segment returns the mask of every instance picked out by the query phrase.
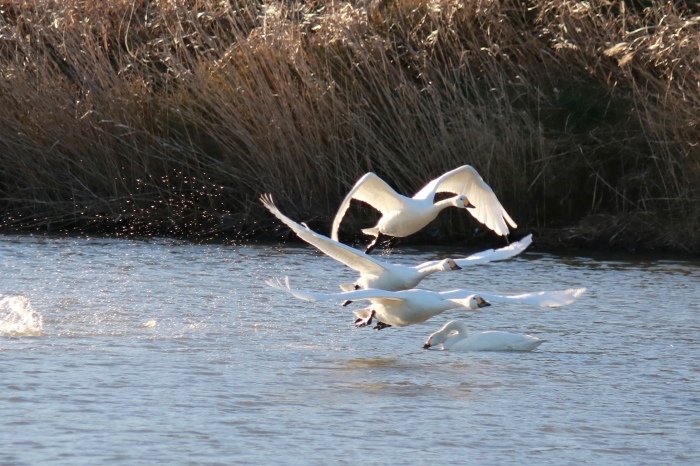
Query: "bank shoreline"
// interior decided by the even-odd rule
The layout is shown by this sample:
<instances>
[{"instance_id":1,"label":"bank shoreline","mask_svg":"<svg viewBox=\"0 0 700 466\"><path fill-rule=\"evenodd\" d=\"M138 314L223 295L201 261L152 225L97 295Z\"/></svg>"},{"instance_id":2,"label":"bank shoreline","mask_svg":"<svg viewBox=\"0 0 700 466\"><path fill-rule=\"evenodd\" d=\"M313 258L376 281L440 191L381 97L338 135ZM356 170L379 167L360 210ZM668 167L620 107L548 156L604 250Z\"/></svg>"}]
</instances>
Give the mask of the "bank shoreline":
<instances>
[{"instance_id":1,"label":"bank shoreline","mask_svg":"<svg viewBox=\"0 0 700 466\"><path fill-rule=\"evenodd\" d=\"M547 253L584 255L609 254L618 254L622 257L647 256L693 259L700 258L700 244L670 244L653 231L644 232L619 230L619 222L608 216L596 220L597 227L591 229L591 222L581 225L563 225L556 227L521 227L511 232L508 238L499 237L486 229L477 225L467 231L448 233L444 230L445 226L430 225L423 231L399 241L395 249L434 246L441 250L452 248L479 250L504 247L509 241L516 241L529 234L533 234L533 243L527 250ZM98 228L84 227L47 229L45 225L32 228L0 228L0 235L7 237L16 235L21 236L99 238L131 240L174 240L200 244L218 243L243 246L251 244L306 244L291 231L271 218L262 218L250 224L251 228L242 233L219 227L203 232L188 234L120 227L107 228L103 225ZM341 242L362 250L372 239L360 233L354 234L344 227ZM308 222L310 227L321 234L329 235L327 222ZM605 228L614 225L615 229Z\"/></svg>"},{"instance_id":2,"label":"bank shoreline","mask_svg":"<svg viewBox=\"0 0 700 466\"><path fill-rule=\"evenodd\" d=\"M464 164L473 165L522 229L551 229L552 244L700 252L700 59L700 7L697 2L675 1L586 2L563 0L464 2L460 0L418 1L208 1L67 0L59 2L0 2L0 196L0 231L90 231L103 234L204 238L221 234L238 239L255 238L274 228L257 198L270 192L287 216L324 227L354 182L371 170L403 194L415 193L429 180ZM437 231L470 232L479 226L446 212L434 227Z\"/></svg>"}]
</instances>

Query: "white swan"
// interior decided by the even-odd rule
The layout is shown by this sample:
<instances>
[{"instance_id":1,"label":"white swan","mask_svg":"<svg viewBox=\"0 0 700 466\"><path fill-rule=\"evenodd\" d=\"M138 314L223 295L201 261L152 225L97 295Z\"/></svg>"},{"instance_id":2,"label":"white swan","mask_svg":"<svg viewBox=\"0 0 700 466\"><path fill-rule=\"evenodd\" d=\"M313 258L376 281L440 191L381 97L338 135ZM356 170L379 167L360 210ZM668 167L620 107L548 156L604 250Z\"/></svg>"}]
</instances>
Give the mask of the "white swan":
<instances>
[{"instance_id":1,"label":"white swan","mask_svg":"<svg viewBox=\"0 0 700 466\"><path fill-rule=\"evenodd\" d=\"M474 333L470 333L466 324L455 320L447 323L438 331L430 335L423 348L428 349L433 346L442 345L444 349L458 351L529 351L536 348L545 341L533 336L500 331L489 331Z\"/></svg>"},{"instance_id":2,"label":"white swan","mask_svg":"<svg viewBox=\"0 0 700 466\"><path fill-rule=\"evenodd\" d=\"M317 293L290 288L288 277L285 282L268 280L266 284L285 291L300 299L312 301L339 300L368 300L372 304L369 308L354 312L358 318L355 323L359 328L371 324L373 317L379 321L375 328L380 329L389 326L402 327L423 322L432 317L452 308L464 307L473 310L490 305L489 301L493 302L523 304L542 307L558 307L571 303L585 292L585 288L572 289L560 291L546 291L506 296L469 291L460 289L442 292L414 289L399 291L390 291L373 289L359 290L337 293Z\"/></svg>"},{"instance_id":3,"label":"white swan","mask_svg":"<svg viewBox=\"0 0 700 466\"><path fill-rule=\"evenodd\" d=\"M334 259L359 272L361 277L354 283L340 285L344 291L371 288L393 291L404 290L414 288L426 277L435 272L458 270L466 266L486 263L492 261L508 259L521 253L532 243L532 234L519 241L497 250L490 249L461 259L449 259L430 261L412 267L403 265L382 262L356 249L317 233L308 228L293 221L280 212L274 203L270 195L262 195L260 200L270 212L291 229L302 239Z\"/></svg>"},{"instance_id":4,"label":"white swan","mask_svg":"<svg viewBox=\"0 0 700 466\"><path fill-rule=\"evenodd\" d=\"M380 211L382 215L375 227L361 230L365 233L376 237L365 252L369 252L375 247L381 236L404 237L419 231L435 218L442 209L451 206L465 208L479 221L499 235L504 236L510 233L507 224L514 228L518 227L502 206L494 193L472 166L465 165L448 172L431 181L411 198L399 194L374 173L367 173L359 180L343 200L333 221L331 237L338 242L338 229L352 199L364 202ZM434 200L436 193L452 193L456 196L436 202Z\"/></svg>"}]
</instances>

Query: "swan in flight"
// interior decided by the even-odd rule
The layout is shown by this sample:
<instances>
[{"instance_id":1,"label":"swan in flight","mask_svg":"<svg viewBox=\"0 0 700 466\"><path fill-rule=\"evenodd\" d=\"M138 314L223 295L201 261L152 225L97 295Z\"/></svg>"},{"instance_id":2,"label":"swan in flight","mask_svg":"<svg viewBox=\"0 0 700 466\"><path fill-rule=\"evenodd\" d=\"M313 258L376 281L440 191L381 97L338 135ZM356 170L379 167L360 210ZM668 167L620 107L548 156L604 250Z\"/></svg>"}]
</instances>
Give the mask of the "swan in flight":
<instances>
[{"instance_id":1,"label":"swan in flight","mask_svg":"<svg viewBox=\"0 0 700 466\"><path fill-rule=\"evenodd\" d=\"M470 333L466 324L459 321L453 320L444 325L440 330L430 335L423 348L428 349L433 346L442 345L444 350L465 351L529 351L536 348L545 341L533 336L500 331L489 331L474 333Z\"/></svg>"},{"instance_id":2,"label":"swan in flight","mask_svg":"<svg viewBox=\"0 0 700 466\"><path fill-rule=\"evenodd\" d=\"M437 272L457 270L467 266L486 263L492 261L508 259L521 253L532 243L532 234L519 241L497 250L490 249L464 258L428 261L412 267L398 264L391 264L380 261L356 249L317 233L305 226L293 221L280 212L274 203L270 195L264 195L259 199L271 213L296 233L301 239L314 246L332 258L361 273L359 278L354 284L342 284L341 288L345 291L372 288L393 291L398 291L414 288L426 277L431 274Z\"/></svg>"},{"instance_id":3,"label":"swan in flight","mask_svg":"<svg viewBox=\"0 0 700 466\"><path fill-rule=\"evenodd\" d=\"M473 167L464 165L442 175L431 181L411 198L399 194L374 173L366 173L353 187L342 202L334 219L332 227L331 238L338 241L338 229L352 199L364 202L380 211L382 215L375 227L361 230L366 234L376 237L364 252L369 253L376 245L382 236L397 237L404 237L417 232L437 217L438 213L449 206L465 208L479 221L499 235L504 236L509 234L508 224L514 228L518 227L500 203L492 190ZM452 193L456 196L434 202L436 193Z\"/></svg>"},{"instance_id":4,"label":"swan in flight","mask_svg":"<svg viewBox=\"0 0 700 466\"><path fill-rule=\"evenodd\" d=\"M358 318L355 322L356 326L363 327L371 324L374 317L378 322L374 328L381 329L390 326L402 327L423 322L432 317L450 309L461 307L474 310L490 305L490 302L503 303L523 304L538 307L557 307L569 304L584 293L586 289L582 288L557 291L545 291L515 295L500 295L469 291L460 289L442 292L417 289L394 291L371 289L358 290L339 293L321 293L292 289L286 277L285 282L268 280L267 284L273 287L287 292L300 299L311 301L340 300L369 300L372 306L354 313Z\"/></svg>"}]
</instances>

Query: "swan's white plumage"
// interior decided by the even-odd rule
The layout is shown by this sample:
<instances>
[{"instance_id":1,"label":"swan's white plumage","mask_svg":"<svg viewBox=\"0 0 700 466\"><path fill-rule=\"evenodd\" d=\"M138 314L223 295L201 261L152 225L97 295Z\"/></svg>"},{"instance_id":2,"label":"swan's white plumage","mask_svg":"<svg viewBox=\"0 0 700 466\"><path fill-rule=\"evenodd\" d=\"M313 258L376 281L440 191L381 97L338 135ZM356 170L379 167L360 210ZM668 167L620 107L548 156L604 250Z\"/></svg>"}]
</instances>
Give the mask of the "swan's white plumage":
<instances>
[{"instance_id":1,"label":"swan's white plumage","mask_svg":"<svg viewBox=\"0 0 700 466\"><path fill-rule=\"evenodd\" d=\"M482 264L509 259L518 255L527 249L532 243L532 234L529 234L520 240L512 243L505 247L497 249L489 249L476 253L464 258L453 259L459 267L464 267L472 265ZM416 267L425 267L439 261L428 261Z\"/></svg>"},{"instance_id":2,"label":"swan's white plumage","mask_svg":"<svg viewBox=\"0 0 700 466\"><path fill-rule=\"evenodd\" d=\"M430 274L440 271L448 271L471 265L481 264L496 260L504 260L519 254L527 248L532 242L532 236L528 235L520 241L496 250L490 249L465 258L428 261L413 267L397 264L384 263L356 249L317 233L307 227L295 222L280 212L274 203L270 195L263 195L260 200L270 212L291 229L302 239L334 259L359 272L361 277L352 285L346 284L341 286L346 292L354 289L356 285L361 288L373 288L394 291L409 289L414 287Z\"/></svg>"},{"instance_id":3,"label":"swan's white plumage","mask_svg":"<svg viewBox=\"0 0 700 466\"><path fill-rule=\"evenodd\" d=\"M545 341L533 336L500 331L470 332L466 324L459 321L450 321L439 330L429 336L424 348L441 345L443 349L457 351L530 351L536 348Z\"/></svg>"},{"instance_id":4,"label":"swan's white plumage","mask_svg":"<svg viewBox=\"0 0 700 466\"><path fill-rule=\"evenodd\" d=\"M444 292L436 292L418 289L414 289L399 291L391 291L372 289L357 290L339 293L318 293L302 290L292 289L287 278L284 285L281 281L267 281L268 285L285 291L300 299L312 301L341 300L368 300L371 304L370 309L375 311L377 319L382 322L394 326L401 327L422 322L449 309L464 307L475 310L482 306L479 302L483 296L487 301L500 302L508 302L536 306L553 307L569 304L584 292L585 288L560 291L529 293L514 296L496 295L458 289ZM360 310L357 315L363 318L364 314Z\"/></svg>"},{"instance_id":5,"label":"swan's white plumage","mask_svg":"<svg viewBox=\"0 0 700 466\"><path fill-rule=\"evenodd\" d=\"M544 291L516 294L518 295L502 295L479 292L473 292L480 297L490 302L521 304L537 307L551 307L549 308L559 307L573 303L575 299L583 295L586 290L585 286L580 288L573 288L565 290L549 291ZM442 293L446 296L456 296L458 297L463 295L463 290L455 290Z\"/></svg>"},{"instance_id":6,"label":"swan's white plumage","mask_svg":"<svg viewBox=\"0 0 700 466\"><path fill-rule=\"evenodd\" d=\"M331 237L337 241L339 227L352 199L367 203L381 212L382 216L375 227L362 230L366 233L376 236L380 233L397 237L404 237L419 231L435 218L440 211L449 206L465 207L465 198L474 207L467 207L475 218L499 235L504 236L509 233L508 224L515 228L516 224L501 205L493 191L472 166L465 165L444 174L431 181L412 198L398 194L385 182L374 173L366 173L353 187L342 202L333 221ZM435 203L434 198L436 193L452 193L458 195L454 198L446 199Z\"/></svg>"},{"instance_id":7,"label":"swan's white plumage","mask_svg":"<svg viewBox=\"0 0 700 466\"><path fill-rule=\"evenodd\" d=\"M414 198L432 200L436 193L453 193L466 195L474 208L469 208L470 213L479 221L503 237L509 233L506 222L516 229L516 224L501 205L493 191L473 167L465 165L444 174L430 182L416 194Z\"/></svg>"}]
</instances>

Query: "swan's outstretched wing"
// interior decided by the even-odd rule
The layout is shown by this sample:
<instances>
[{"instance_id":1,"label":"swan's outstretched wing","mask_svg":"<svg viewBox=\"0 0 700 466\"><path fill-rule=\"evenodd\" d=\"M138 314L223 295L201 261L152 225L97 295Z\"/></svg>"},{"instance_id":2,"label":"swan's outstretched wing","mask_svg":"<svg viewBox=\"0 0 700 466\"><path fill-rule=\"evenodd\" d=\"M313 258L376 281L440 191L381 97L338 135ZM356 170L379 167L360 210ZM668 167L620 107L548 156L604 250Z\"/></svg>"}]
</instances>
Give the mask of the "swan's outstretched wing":
<instances>
[{"instance_id":1,"label":"swan's outstretched wing","mask_svg":"<svg viewBox=\"0 0 700 466\"><path fill-rule=\"evenodd\" d=\"M458 266L463 267L508 259L518 255L524 251L532 242L532 235L530 234L522 239L507 246L496 250L492 249L487 250L476 253L465 258L453 259ZM436 265L441 261L437 260L435 261L430 261L420 264L415 268L422 268Z\"/></svg>"},{"instance_id":2,"label":"swan's outstretched wing","mask_svg":"<svg viewBox=\"0 0 700 466\"><path fill-rule=\"evenodd\" d=\"M284 284L280 279L272 280L267 280L266 283L271 287L285 291L300 299L311 301L344 300L354 301L361 300L382 299L403 300L403 298L396 296L396 292L374 289L362 289L353 291L338 293L317 293L303 290L291 289L288 277L285 277Z\"/></svg>"},{"instance_id":3,"label":"swan's outstretched wing","mask_svg":"<svg viewBox=\"0 0 700 466\"><path fill-rule=\"evenodd\" d=\"M480 264L493 261L498 261L508 259L516 256L520 254L532 244L532 234L530 234L518 241L514 242L507 246L496 250L492 249L473 254L463 259L456 259L455 261L459 266L463 267L476 264Z\"/></svg>"},{"instance_id":4,"label":"swan's outstretched wing","mask_svg":"<svg viewBox=\"0 0 700 466\"><path fill-rule=\"evenodd\" d=\"M366 174L360 179L346 196L342 202L337 212L333 222L331 236L333 240L338 241L338 232L340 224L346 212L350 205L351 200L355 199L366 203L378 210L383 214L392 210L401 209L403 205L403 202L400 195L393 190L390 186L375 174L371 172Z\"/></svg>"},{"instance_id":5,"label":"swan's outstretched wing","mask_svg":"<svg viewBox=\"0 0 700 466\"><path fill-rule=\"evenodd\" d=\"M479 296L488 301L497 302L522 304L539 307L559 307L573 303L575 299L584 294L587 288L578 288L574 289L553 291L544 291L507 296L478 293Z\"/></svg>"},{"instance_id":6,"label":"swan's outstretched wing","mask_svg":"<svg viewBox=\"0 0 700 466\"><path fill-rule=\"evenodd\" d=\"M436 193L452 193L466 196L474 207L467 208L475 218L499 235L504 236L510 233L506 222L515 229L517 225L508 214L500 203L492 190L473 167L465 165L446 173L430 182L415 195L413 199L433 199Z\"/></svg>"},{"instance_id":7,"label":"swan's outstretched wing","mask_svg":"<svg viewBox=\"0 0 700 466\"><path fill-rule=\"evenodd\" d=\"M480 292L476 291L456 290L439 293L448 299L464 299L471 295L475 295L484 299L488 302L521 304L538 307L558 307L571 304L586 291L586 287L582 288L552 291L545 291L526 293L515 295L500 295Z\"/></svg>"},{"instance_id":8,"label":"swan's outstretched wing","mask_svg":"<svg viewBox=\"0 0 700 466\"><path fill-rule=\"evenodd\" d=\"M314 246L332 258L363 274L378 274L388 270L384 264L364 253L351 247L317 233L308 228L293 221L280 212L274 203L271 196L268 194L261 196L260 199L267 209L281 221L296 233L301 239Z\"/></svg>"}]
</instances>

